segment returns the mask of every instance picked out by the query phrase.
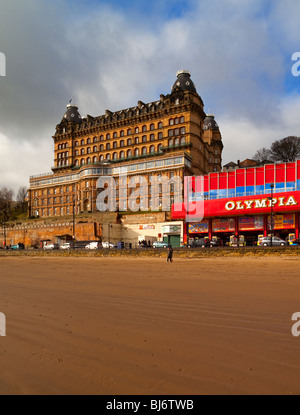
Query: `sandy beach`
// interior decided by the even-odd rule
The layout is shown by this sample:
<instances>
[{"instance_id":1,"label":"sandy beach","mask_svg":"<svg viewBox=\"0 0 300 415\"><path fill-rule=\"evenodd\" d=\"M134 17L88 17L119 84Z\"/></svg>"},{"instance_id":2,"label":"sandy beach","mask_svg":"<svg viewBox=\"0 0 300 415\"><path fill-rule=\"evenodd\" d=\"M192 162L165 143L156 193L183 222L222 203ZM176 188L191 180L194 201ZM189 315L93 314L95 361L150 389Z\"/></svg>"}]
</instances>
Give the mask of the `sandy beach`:
<instances>
[{"instance_id":1,"label":"sandy beach","mask_svg":"<svg viewBox=\"0 0 300 415\"><path fill-rule=\"evenodd\" d=\"M300 310L300 259L291 257L261 258L230 258L180 259L169 265L162 259L60 258L4 258L0 259L0 311L7 316L7 337L0 337L0 394L175 394L300 394L300 338L291 336L292 314Z\"/></svg>"}]
</instances>

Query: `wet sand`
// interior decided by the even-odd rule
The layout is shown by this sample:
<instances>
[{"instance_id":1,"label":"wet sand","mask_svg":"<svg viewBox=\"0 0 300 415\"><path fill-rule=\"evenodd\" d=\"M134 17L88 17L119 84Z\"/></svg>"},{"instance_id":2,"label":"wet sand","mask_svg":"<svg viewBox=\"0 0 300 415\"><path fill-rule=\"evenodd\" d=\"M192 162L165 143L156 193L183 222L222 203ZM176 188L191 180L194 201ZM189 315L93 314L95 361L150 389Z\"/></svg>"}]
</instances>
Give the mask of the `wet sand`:
<instances>
[{"instance_id":1,"label":"wet sand","mask_svg":"<svg viewBox=\"0 0 300 415\"><path fill-rule=\"evenodd\" d=\"M7 337L0 337L0 394L175 394L300 394L300 338L294 338L291 333L293 313L300 311L300 258L236 258L180 259L169 265L161 259L40 258L0 258L0 312L5 313L7 320Z\"/></svg>"}]
</instances>

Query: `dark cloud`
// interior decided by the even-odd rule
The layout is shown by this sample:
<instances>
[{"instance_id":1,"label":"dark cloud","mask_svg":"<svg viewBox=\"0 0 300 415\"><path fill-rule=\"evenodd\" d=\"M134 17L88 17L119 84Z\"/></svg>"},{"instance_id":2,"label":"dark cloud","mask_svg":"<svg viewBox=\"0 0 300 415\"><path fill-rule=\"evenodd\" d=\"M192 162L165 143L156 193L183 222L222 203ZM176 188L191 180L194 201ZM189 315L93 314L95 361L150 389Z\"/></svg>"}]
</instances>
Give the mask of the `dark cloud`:
<instances>
[{"instance_id":1,"label":"dark cloud","mask_svg":"<svg viewBox=\"0 0 300 415\"><path fill-rule=\"evenodd\" d=\"M82 114L101 115L106 109L117 110L135 105L137 100L150 101L157 99L161 93L169 93L178 69L188 68L209 112L214 112L220 124L224 126L225 161L229 161L227 157L239 158L251 156L257 144L266 145L279 132L288 135L298 135L296 122L289 122L289 114L297 112L298 99L293 100L292 112L283 109L289 107L290 97L284 95L287 73L286 57L290 49L296 47L300 6L291 0L285 2L262 0L230 0L172 1L168 0L131 2L130 10L125 7L125 2L48 0L1 0L0 27L0 51L5 53L7 58L7 78L0 78L0 168L1 181L16 187L27 183L26 172L39 173L50 170L52 163L52 135L65 110L65 105L71 97L78 103ZM11 169L16 158L15 151L19 146L27 158L18 155L19 169L12 175L4 166ZM256 135L249 141L249 133ZM240 145L233 145L236 139Z\"/></svg>"}]
</instances>

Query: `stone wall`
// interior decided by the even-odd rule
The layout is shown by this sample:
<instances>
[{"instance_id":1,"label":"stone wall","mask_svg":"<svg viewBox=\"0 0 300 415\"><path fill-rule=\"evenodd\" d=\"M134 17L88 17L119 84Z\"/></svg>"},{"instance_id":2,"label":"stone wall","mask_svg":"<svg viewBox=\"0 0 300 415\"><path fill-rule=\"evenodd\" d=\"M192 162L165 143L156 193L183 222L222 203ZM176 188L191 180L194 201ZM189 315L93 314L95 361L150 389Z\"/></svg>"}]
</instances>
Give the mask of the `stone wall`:
<instances>
[{"instance_id":1,"label":"stone wall","mask_svg":"<svg viewBox=\"0 0 300 415\"><path fill-rule=\"evenodd\" d=\"M35 221L35 224L26 222L17 224L8 224L6 230L6 244L11 245L19 243L24 243L27 247L36 246L40 246L41 242L46 241L57 243L58 241L58 237L68 235L72 238L73 232L73 222L62 221L58 221L50 223L44 223L44 221ZM101 225L95 222L79 221L75 225L75 233L77 241L90 240L99 240L102 235L102 229ZM1 231L0 240L1 247L4 245L4 231L2 227Z\"/></svg>"},{"instance_id":2,"label":"stone wall","mask_svg":"<svg viewBox=\"0 0 300 415\"><path fill-rule=\"evenodd\" d=\"M126 215L121 215L117 213L104 213L96 212L92 214L76 215L75 230L76 241L82 241L101 240L105 242L109 241L116 244L121 241L127 244L132 244L133 247L138 246L138 241L143 236L153 236L156 240L161 232L161 225L166 223L168 215L164 212L160 212ZM72 238L73 232L73 218L69 216L64 218L59 218L32 220L21 222L8 223L6 226L6 244L11 245L19 243L24 243L27 247L36 246L40 246L41 242L46 241L58 243L58 237L67 235ZM4 229L0 226L0 246L4 246ZM143 225L155 225L147 229L139 229Z\"/></svg>"}]
</instances>

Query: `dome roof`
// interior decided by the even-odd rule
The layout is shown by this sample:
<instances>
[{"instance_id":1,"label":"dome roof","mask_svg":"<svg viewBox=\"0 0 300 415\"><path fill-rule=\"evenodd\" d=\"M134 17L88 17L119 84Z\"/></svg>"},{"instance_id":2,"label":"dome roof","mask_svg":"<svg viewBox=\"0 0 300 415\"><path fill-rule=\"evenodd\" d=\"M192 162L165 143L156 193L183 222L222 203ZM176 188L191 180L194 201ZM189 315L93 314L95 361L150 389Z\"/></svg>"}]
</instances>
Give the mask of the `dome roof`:
<instances>
[{"instance_id":1,"label":"dome roof","mask_svg":"<svg viewBox=\"0 0 300 415\"><path fill-rule=\"evenodd\" d=\"M173 93L176 88L180 88L185 91L190 91L196 93L197 93L196 87L191 79L191 75L189 71L187 70L181 70L177 72L177 79L175 83L172 88L172 91Z\"/></svg>"},{"instance_id":2,"label":"dome roof","mask_svg":"<svg viewBox=\"0 0 300 415\"><path fill-rule=\"evenodd\" d=\"M204 130L219 130L219 127L216 121L215 120L215 116L213 115L207 115L207 116L204 121Z\"/></svg>"},{"instance_id":3,"label":"dome roof","mask_svg":"<svg viewBox=\"0 0 300 415\"><path fill-rule=\"evenodd\" d=\"M78 106L73 104L70 102L67 106L67 110L63 118L65 120L68 122L80 123L82 122L82 118L79 112L78 111Z\"/></svg>"}]
</instances>

